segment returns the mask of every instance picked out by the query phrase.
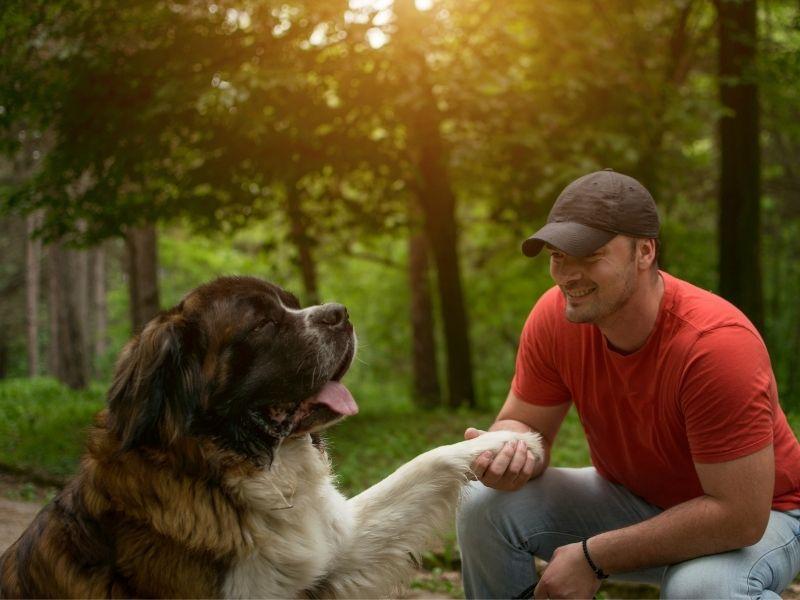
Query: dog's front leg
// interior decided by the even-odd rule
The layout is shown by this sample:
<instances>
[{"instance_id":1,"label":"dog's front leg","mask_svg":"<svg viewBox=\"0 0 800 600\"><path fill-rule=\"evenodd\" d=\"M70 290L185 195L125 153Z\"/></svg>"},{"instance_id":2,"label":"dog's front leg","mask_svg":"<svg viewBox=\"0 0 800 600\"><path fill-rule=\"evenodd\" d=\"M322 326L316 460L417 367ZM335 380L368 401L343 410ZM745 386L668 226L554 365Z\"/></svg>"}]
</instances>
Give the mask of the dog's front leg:
<instances>
[{"instance_id":1,"label":"dog's front leg","mask_svg":"<svg viewBox=\"0 0 800 600\"><path fill-rule=\"evenodd\" d=\"M531 433L525 434L507 431L486 433L474 439L434 449L419 456L402 466L388 477L347 502L353 521L353 530L326 578L312 593L321 596L373 598L386 597L407 581L418 560L419 554L428 547L442 531L451 525L460 493L474 459L487 449L497 453L507 441L525 440L533 453L541 459L542 449L539 436Z\"/></svg>"}]
</instances>

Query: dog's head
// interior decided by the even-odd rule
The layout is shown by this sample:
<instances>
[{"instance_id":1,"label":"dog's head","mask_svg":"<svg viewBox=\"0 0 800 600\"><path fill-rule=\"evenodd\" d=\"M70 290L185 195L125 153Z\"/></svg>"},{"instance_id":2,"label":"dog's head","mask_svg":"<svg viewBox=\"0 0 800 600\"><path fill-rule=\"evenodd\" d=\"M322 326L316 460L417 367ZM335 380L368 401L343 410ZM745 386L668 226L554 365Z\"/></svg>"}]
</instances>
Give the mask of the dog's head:
<instances>
[{"instance_id":1,"label":"dog's head","mask_svg":"<svg viewBox=\"0 0 800 600\"><path fill-rule=\"evenodd\" d=\"M284 438L317 431L358 410L351 394L340 382L355 354L356 338L345 307L336 303L302 308L294 296L279 287L252 277L223 277L199 287L187 294L179 304L151 321L122 351L109 394L110 427L120 438L122 449L146 446L166 447L187 436L209 436L218 444L260 462L270 457L275 446Z\"/></svg>"}]
</instances>

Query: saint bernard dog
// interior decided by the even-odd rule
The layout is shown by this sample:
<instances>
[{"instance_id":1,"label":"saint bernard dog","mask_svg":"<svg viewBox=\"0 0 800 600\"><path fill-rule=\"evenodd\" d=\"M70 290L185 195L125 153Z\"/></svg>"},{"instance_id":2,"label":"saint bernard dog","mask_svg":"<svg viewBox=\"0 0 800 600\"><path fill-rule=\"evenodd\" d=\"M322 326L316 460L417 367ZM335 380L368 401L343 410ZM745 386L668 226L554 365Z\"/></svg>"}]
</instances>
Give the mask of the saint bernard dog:
<instances>
[{"instance_id":1,"label":"saint bernard dog","mask_svg":"<svg viewBox=\"0 0 800 600\"><path fill-rule=\"evenodd\" d=\"M348 500L338 491L319 431L358 410L352 395L340 381L354 357L357 342L345 306L331 303L302 309L295 297L275 285L250 277L224 277L191 291L177 306L153 319L122 351L108 396L108 407L96 417L78 473L0 559L0 597L230 597L247 598L386 597L398 591L409 578L419 554L450 521L473 460L483 451L499 451L506 442L524 438L533 454L542 456L538 436L500 431L425 452L364 492Z\"/></svg>"}]
</instances>

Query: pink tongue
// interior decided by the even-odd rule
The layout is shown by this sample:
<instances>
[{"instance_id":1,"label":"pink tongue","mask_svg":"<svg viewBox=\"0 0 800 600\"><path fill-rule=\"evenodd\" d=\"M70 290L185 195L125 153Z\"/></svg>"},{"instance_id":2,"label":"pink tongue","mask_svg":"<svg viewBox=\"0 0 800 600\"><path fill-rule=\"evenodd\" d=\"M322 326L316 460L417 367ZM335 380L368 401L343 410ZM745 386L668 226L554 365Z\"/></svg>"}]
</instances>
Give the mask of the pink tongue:
<instances>
[{"instance_id":1,"label":"pink tongue","mask_svg":"<svg viewBox=\"0 0 800 600\"><path fill-rule=\"evenodd\" d=\"M350 416L358 413L358 407L351 393L345 386L338 382L330 381L320 390L315 399L316 402L325 405L338 414Z\"/></svg>"}]
</instances>

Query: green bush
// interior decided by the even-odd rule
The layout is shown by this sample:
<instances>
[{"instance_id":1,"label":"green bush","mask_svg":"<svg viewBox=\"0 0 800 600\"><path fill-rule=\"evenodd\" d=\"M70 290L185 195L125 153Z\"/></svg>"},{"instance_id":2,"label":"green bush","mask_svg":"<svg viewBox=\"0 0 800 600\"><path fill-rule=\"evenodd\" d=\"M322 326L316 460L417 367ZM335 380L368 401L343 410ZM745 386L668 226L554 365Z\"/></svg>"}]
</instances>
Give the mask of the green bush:
<instances>
[{"instance_id":1,"label":"green bush","mask_svg":"<svg viewBox=\"0 0 800 600\"><path fill-rule=\"evenodd\" d=\"M104 389L100 384L94 384L84 391L76 392L49 378L13 379L0 382L0 463L15 469L58 478L66 477L74 472L83 449L86 429L91 425L93 415L103 406Z\"/></svg>"},{"instance_id":2,"label":"green bush","mask_svg":"<svg viewBox=\"0 0 800 600\"><path fill-rule=\"evenodd\" d=\"M487 429L496 414L493 409L424 411L399 402L382 402L359 391L358 386L350 385L362 408L360 413L341 422L326 432L327 444L341 488L348 494L354 494L377 482L405 462L431 448L460 441L467 426ZM104 406L104 385L95 382L87 391L75 392L51 379L13 379L0 382L0 464L15 470L62 479L74 473L84 448L85 435L95 413ZM561 428L553 455L553 464L561 466L583 466L589 464L588 447L575 411L571 410ZM795 432L800 431L800 414L792 413L788 417Z\"/></svg>"},{"instance_id":3,"label":"green bush","mask_svg":"<svg viewBox=\"0 0 800 600\"><path fill-rule=\"evenodd\" d=\"M94 414L104 406L104 385L95 382L87 391L75 392L51 379L13 379L0 382L0 464L12 469L57 478L64 478L74 473L84 448L85 436ZM487 427L495 415L489 411L421 411L406 405L369 401L351 385L362 406L362 412L329 429L327 433L328 445L341 486L347 493L355 493L378 481L406 461L433 447L460 441L467 426ZM587 464L588 456L578 420L571 416L560 433L561 442L554 458L559 464L572 465Z\"/></svg>"}]
</instances>

